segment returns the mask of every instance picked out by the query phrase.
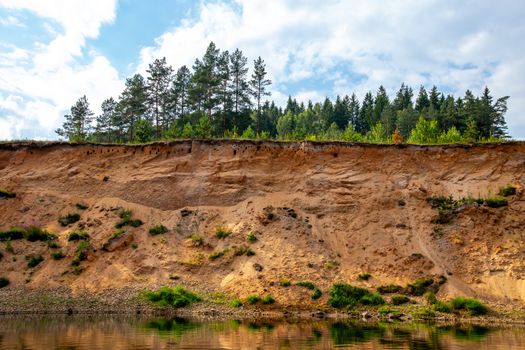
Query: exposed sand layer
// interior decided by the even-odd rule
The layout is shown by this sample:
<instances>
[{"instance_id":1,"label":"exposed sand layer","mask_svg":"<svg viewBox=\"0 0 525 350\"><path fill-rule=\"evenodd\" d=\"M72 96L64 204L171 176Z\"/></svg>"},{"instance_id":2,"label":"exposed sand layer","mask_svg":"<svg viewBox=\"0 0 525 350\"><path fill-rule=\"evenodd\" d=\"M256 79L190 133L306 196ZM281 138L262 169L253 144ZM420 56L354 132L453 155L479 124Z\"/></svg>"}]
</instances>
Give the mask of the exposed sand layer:
<instances>
[{"instance_id":1,"label":"exposed sand layer","mask_svg":"<svg viewBox=\"0 0 525 350\"><path fill-rule=\"evenodd\" d=\"M137 146L46 144L0 144L0 186L16 193L15 199L0 199L0 230L36 225L55 233L66 257L58 262L51 258L52 249L43 242L12 241L13 254L1 243L0 276L8 276L12 288L42 289L68 287L74 294L95 293L125 287L152 289L162 285L182 284L196 290L223 292L232 297L271 293L281 305L326 305L329 287L338 280L369 288L388 283L405 284L419 277L447 277L437 296L445 299L462 295L478 297L493 304L512 307L525 305L525 200L521 194L525 178L525 143L514 143L493 145L432 147L362 145L338 143L289 143L237 141L182 141ZM428 196L491 197L507 184L515 185L519 192L510 198L508 207L467 206L461 209L453 221L445 226L430 223L437 213L426 201ZM87 259L79 265L85 270L78 275L73 274L71 264L78 242L68 242L68 232L80 228L90 233L91 245ZM127 226L123 236L110 241L121 208L133 210L133 218L141 219L145 225L135 228ZM287 288L278 285L283 278L293 282L311 280L325 293L318 301L311 300L311 290L295 286ZM69 213L80 213L81 221L63 228L56 219ZM41 254L45 260L34 269L29 269L24 257L29 254ZM169 229L168 233L151 237L148 228L161 223ZM225 239L215 238L215 230L220 224L234 232ZM235 248L243 245L254 250L255 256L235 256ZM363 271L373 275L369 281L359 281L357 275ZM202 237L203 245L188 238L191 233ZM209 260L210 254L226 250L221 258ZM245 237L252 231L257 239L252 244ZM87 210L76 209L75 203L87 204Z\"/></svg>"}]
</instances>

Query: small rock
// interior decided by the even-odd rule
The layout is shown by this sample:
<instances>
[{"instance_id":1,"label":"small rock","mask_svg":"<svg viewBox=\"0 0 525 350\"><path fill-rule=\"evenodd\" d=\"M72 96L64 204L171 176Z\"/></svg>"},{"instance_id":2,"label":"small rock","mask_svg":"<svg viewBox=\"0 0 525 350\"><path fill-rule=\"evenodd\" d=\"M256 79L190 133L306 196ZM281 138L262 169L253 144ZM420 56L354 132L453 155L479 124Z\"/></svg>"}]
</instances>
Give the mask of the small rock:
<instances>
[{"instance_id":1,"label":"small rock","mask_svg":"<svg viewBox=\"0 0 525 350\"><path fill-rule=\"evenodd\" d=\"M103 182L108 182L109 180L109 176L104 176L103 178Z\"/></svg>"},{"instance_id":2,"label":"small rock","mask_svg":"<svg viewBox=\"0 0 525 350\"><path fill-rule=\"evenodd\" d=\"M257 263L254 263L253 266L254 269L258 272L262 271L263 270L263 266Z\"/></svg>"}]
</instances>

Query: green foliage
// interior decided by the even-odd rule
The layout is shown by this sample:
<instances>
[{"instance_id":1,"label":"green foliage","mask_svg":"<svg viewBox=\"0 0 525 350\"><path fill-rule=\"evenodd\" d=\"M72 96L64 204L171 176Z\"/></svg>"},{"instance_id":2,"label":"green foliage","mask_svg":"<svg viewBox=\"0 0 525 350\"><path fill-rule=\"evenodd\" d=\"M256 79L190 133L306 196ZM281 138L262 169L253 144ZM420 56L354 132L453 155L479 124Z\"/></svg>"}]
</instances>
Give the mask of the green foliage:
<instances>
[{"instance_id":1,"label":"green foliage","mask_svg":"<svg viewBox=\"0 0 525 350\"><path fill-rule=\"evenodd\" d=\"M291 282L287 279L283 279L279 282L280 286L285 287L289 287L291 286Z\"/></svg>"},{"instance_id":2,"label":"green foliage","mask_svg":"<svg viewBox=\"0 0 525 350\"><path fill-rule=\"evenodd\" d=\"M85 95L83 97L79 98L75 104L71 108L71 113L64 116L65 120L61 129L57 129L55 132L60 136L64 137L73 142L83 142L88 138L91 127L91 124L93 120L93 113L90 108L89 103Z\"/></svg>"},{"instance_id":3,"label":"green foliage","mask_svg":"<svg viewBox=\"0 0 525 350\"><path fill-rule=\"evenodd\" d=\"M63 252L61 251L56 251L58 252L53 252L51 255L51 257L55 260L60 260L64 258L65 256Z\"/></svg>"},{"instance_id":4,"label":"green foliage","mask_svg":"<svg viewBox=\"0 0 525 350\"><path fill-rule=\"evenodd\" d=\"M488 309L482 302L476 299L470 298L465 298L459 297L451 300L451 305L454 310L465 310L474 316L483 315L487 313Z\"/></svg>"},{"instance_id":5,"label":"green foliage","mask_svg":"<svg viewBox=\"0 0 525 350\"><path fill-rule=\"evenodd\" d=\"M15 227L11 227L9 230L5 231L0 231L0 241L4 241L19 240L24 238L24 236L25 230Z\"/></svg>"},{"instance_id":6,"label":"green foliage","mask_svg":"<svg viewBox=\"0 0 525 350\"><path fill-rule=\"evenodd\" d=\"M247 296L246 301L249 305L253 305L259 302L262 299L257 295L254 294Z\"/></svg>"},{"instance_id":7,"label":"green foliage","mask_svg":"<svg viewBox=\"0 0 525 350\"><path fill-rule=\"evenodd\" d=\"M373 305L373 306L385 304L385 300L377 293L370 293L366 295L365 295L360 299L360 303L363 305Z\"/></svg>"},{"instance_id":8,"label":"green foliage","mask_svg":"<svg viewBox=\"0 0 525 350\"><path fill-rule=\"evenodd\" d=\"M15 193L2 188L0 188L0 199L5 198L15 198L16 196L16 194Z\"/></svg>"},{"instance_id":9,"label":"green foliage","mask_svg":"<svg viewBox=\"0 0 525 350\"><path fill-rule=\"evenodd\" d=\"M320 298L322 295L322 291L320 289L316 288L315 288L313 293L311 297L313 299L311 300L316 300Z\"/></svg>"},{"instance_id":10,"label":"green foliage","mask_svg":"<svg viewBox=\"0 0 525 350\"><path fill-rule=\"evenodd\" d=\"M138 248L138 244L136 243L132 243L131 246L132 249L136 250Z\"/></svg>"},{"instance_id":11,"label":"green foliage","mask_svg":"<svg viewBox=\"0 0 525 350\"><path fill-rule=\"evenodd\" d=\"M450 313L452 310L450 305L439 300L435 300L437 301L432 305L432 309L435 311L445 313Z\"/></svg>"},{"instance_id":12,"label":"green foliage","mask_svg":"<svg viewBox=\"0 0 525 350\"><path fill-rule=\"evenodd\" d=\"M421 320L430 320L435 318L436 316L435 312L432 310L428 308L421 308L411 313L413 317L413 318Z\"/></svg>"},{"instance_id":13,"label":"green foliage","mask_svg":"<svg viewBox=\"0 0 525 350\"><path fill-rule=\"evenodd\" d=\"M261 299L262 303L267 305L276 303L274 298L271 294L267 294L269 295L266 295Z\"/></svg>"},{"instance_id":14,"label":"green foliage","mask_svg":"<svg viewBox=\"0 0 525 350\"><path fill-rule=\"evenodd\" d=\"M125 235L126 233L126 231L122 230L118 229L120 230L118 230L113 233L112 234L109 239L109 240L113 240L121 237Z\"/></svg>"},{"instance_id":15,"label":"green foliage","mask_svg":"<svg viewBox=\"0 0 525 350\"><path fill-rule=\"evenodd\" d=\"M58 220L59 223L64 227L79 221L80 219L80 215L77 213L75 213L71 214L71 213L61 217Z\"/></svg>"},{"instance_id":16,"label":"green foliage","mask_svg":"<svg viewBox=\"0 0 525 350\"><path fill-rule=\"evenodd\" d=\"M171 306L177 308L184 307L194 303L202 301L202 298L196 294L185 289L181 287L170 288L165 286L156 291L152 292L146 292L145 296L147 300L160 306L165 307Z\"/></svg>"},{"instance_id":17,"label":"green foliage","mask_svg":"<svg viewBox=\"0 0 525 350\"><path fill-rule=\"evenodd\" d=\"M84 210L88 209L88 205L78 202L80 203L76 203L75 206L76 208L80 210Z\"/></svg>"},{"instance_id":18,"label":"green foliage","mask_svg":"<svg viewBox=\"0 0 525 350\"><path fill-rule=\"evenodd\" d=\"M436 297L434 292L430 291L429 291L424 294L424 297L428 305L433 305L438 301Z\"/></svg>"},{"instance_id":19,"label":"green foliage","mask_svg":"<svg viewBox=\"0 0 525 350\"><path fill-rule=\"evenodd\" d=\"M76 250L75 253L72 263L73 266L79 266L81 262L87 259L87 255L91 245L90 245L89 241L81 241Z\"/></svg>"},{"instance_id":20,"label":"green foliage","mask_svg":"<svg viewBox=\"0 0 525 350\"><path fill-rule=\"evenodd\" d=\"M31 242L42 241L50 241L54 240L58 237L57 236L53 234L41 229L42 228L32 226L27 229L24 233L24 238L29 241Z\"/></svg>"},{"instance_id":21,"label":"green foliage","mask_svg":"<svg viewBox=\"0 0 525 350\"><path fill-rule=\"evenodd\" d=\"M149 229L149 234L153 236L161 234L164 234L168 232L168 229L163 225L159 224L159 225L154 226Z\"/></svg>"},{"instance_id":22,"label":"green foliage","mask_svg":"<svg viewBox=\"0 0 525 350\"><path fill-rule=\"evenodd\" d=\"M27 264L28 268L33 268L40 264L45 259L40 255L29 255L25 256L25 258L28 263Z\"/></svg>"},{"instance_id":23,"label":"green foliage","mask_svg":"<svg viewBox=\"0 0 525 350\"><path fill-rule=\"evenodd\" d=\"M246 237L247 240L252 243L258 240L257 239L257 238L253 232L249 232Z\"/></svg>"},{"instance_id":24,"label":"green foliage","mask_svg":"<svg viewBox=\"0 0 525 350\"><path fill-rule=\"evenodd\" d=\"M202 237L196 234L191 234L187 237L190 239L194 242L196 246L202 246L204 243L204 241Z\"/></svg>"},{"instance_id":25,"label":"green foliage","mask_svg":"<svg viewBox=\"0 0 525 350\"><path fill-rule=\"evenodd\" d=\"M459 130L454 126L453 126L445 132L444 130L438 137L437 142L439 144L453 144L460 143L464 142L464 139L461 134Z\"/></svg>"},{"instance_id":26,"label":"green foliage","mask_svg":"<svg viewBox=\"0 0 525 350\"><path fill-rule=\"evenodd\" d=\"M7 251L13 254L14 252L14 248L13 250L12 244L10 239L9 239L5 241L5 247L6 251Z\"/></svg>"},{"instance_id":27,"label":"green foliage","mask_svg":"<svg viewBox=\"0 0 525 350\"><path fill-rule=\"evenodd\" d=\"M10 283L9 279L5 277L0 277L0 289L8 286Z\"/></svg>"},{"instance_id":28,"label":"green foliage","mask_svg":"<svg viewBox=\"0 0 525 350\"><path fill-rule=\"evenodd\" d=\"M224 256L225 254L225 250L221 251L218 251L214 252L209 255L209 260L211 260L213 261L218 259Z\"/></svg>"},{"instance_id":29,"label":"green foliage","mask_svg":"<svg viewBox=\"0 0 525 350\"><path fill-rule=\"evenodd\" d=\"M239 308L243 306L243 304L240 299L236 299L232 300L230 304L231 306L231 307L235 308Z\"/></svg>"},{"instance_id":30,"label":"green foliage","mask_svg":"<svg viewBox=\"0 0 525 350\"><path fill-rule=\"evenodd\" d=\"M153 126L149 120L145 119L141 119L136 122L134 126L134 132L136 139L139 143L145 143L153 140L155 130L154 130Z\"/></svg>"},{"instance_id":31,"label":"green foliage","mask_svg":"<svg viewBox=\"0 0 525 350\"><path fill-rule=\"evenodd\" d=\"M406 289L408 294L410 295L417 296L421 296L427 292L427 288L433 285L434 283L433 279L431 278L418 278L420 279L416 279L413 283L407 285Z\"/></svg>"},{"instance_id":32,"label":"green foliage","mask_svg":"<svg viewBox=\"0 0 525 350\"><path fill-rule=\"evenodd\" d=\"M369 273L362 273L358 275L358 279L360 280L367 281L373 276Z\"/></svg>"},{"instance_id":33,"label":"green foliage","mask_svg":"<svg viewBox=\"0 0 525 350\"><path fill-rule=\"evenodd\" d=\"M410 298L406 296L402 295L393 295L391 299L391 303L394 305L401 305L410 302Z\"/></svg>"},{"instance_id":34,"label":"green foliage","mask_svg":"<svg viewBox=\"0 0 525 350\"><path fill-rule=\"evenodd\" d=\"M49 248L56 249L60 248L59 244L54 241L47 241L47 244Z\"/></svg>"},{"instance_id":35,"label":"green foliage","mask_svg":"<svg viewBox=\"0 0 525 350\"><path fill-rule=\"evenodd\" d=\"M428 121L423 117L421 116L418 121L414 129L411 131L407 142L413 144L433 144L437 143L438 137L440 133L437 122L437 120L432 120Z\"/></svg>"},{"instance_id":36,"label":"green foliage","mask_svg":"<svg viewBox=\"0 0 525 350\"><path fill-rule=\"evenodd\" d=\"M388 284L390 285L381 285L376 288L377 292L378 292L382 294L399 293L403 288L401 286L393 284Z\"/></svg>"},{"instance_id":37,"label":"green foliage","mask_svg":"<svg viewBox=\"0 0 525 350\"><path fill-rule=\"evenodd\" d=\"M83 268L77 265L73 265L72 269L72 273L77 276L81 274L84 270Z\"/></svg>"},{"instance_id":38,"label":"green foliage","mask_svg":"<svg viewBox=\"0 0 525 350\"><path fill-rule=\"evenodd\" d=\"M217 226L216 229L215 234L216 238L221 239L223 239L227 237L232 234L232 232L231 230L224 226Z\"/></svg>"},{"instance_id":39,"label":"green foliage","mask_svg":"<svg viewBox=\"0 0 525 350\"><path fill-rule=\"evenodd\" d=\"M493 208L497 208L501 207L508 206L508 202L507 199L503 198L496 197L492 198L489 198L485 199L485 204L489 207Z\"/></svg>"},{"instance_id":40,"label":"green foliage","mask_svg":"<svg viewBox=\"0 0 525 350\"><path fill-rule=\"evenodd\" d=\"M84 231L80 230L77 230L70 232L68 236L68 240L69 242L74 241L84 240L89 240L90 237L88 233Z\"/></svg>"},{"instance_id":41,"label":"green foliage","mask_svg":"<svg viewBox=\"0 0 525 350\"><path fill-rule=\"evenodd\" d=\"M126 226L138 227L142 225L144 223L139 219L132 219L132 211L130 210L123 210L119 213L119 217L122 219L115 226L115 228L119 229Z\"/></svg>"},{"instance_id":42,"label":"green foliage","mask_svg":"<svg viewBox=\"0 0 525 350\"><path fill-rule=\"evenodd\" d=\"M505 197L512 196L516 194L517 189L515 186L511 185L507 185L507 186L501 188L499 192L499 194L500 196Z\"/></svg>"},{"instance_id":43,"label":"green foliage","mask_svg":"<svg viewBox=\"0 0 525 350\"><path fill-rule=\"evenodd\" d=\"M390 142L390 140L387 135L384 127L382 123L381 122L377 122L366 135L365 139L367 142L376 143L386 143Z\"/></svg>"},{"instance_id":44,"label":"green foliage","mask_svg":"<svg viewBox=\"0 0 525 350\"><path fill-rule=\"evenodd\" d=\"M352 307L356 305L360 302L363 297L370 295L369 291L363 288L355 287L348 284L342 283L335 283L330 290L330 297L328 303L333 307L337 308Z\"/></svg>"},{"instance_id":45,"label":"green foliage","mask_svg":"<svg viewBox=\"0 0 525 350\"><path fill-rule=\"evenodd\" d=\"M239 246L241 247L236 247L234 250L234 255L237 256L243 256L241 255L251 256L255 255L255 252L249 248L245 246Z\"/></svg>"},{"instance_id":46,"label":"green foliage","mask_svg":"<svg viewBox=\"0 0 525 350\"><path fill-rule=\"evenodd\" d=\"M296 283L296 286L303 287L308 289L313 290L316 288L315 284L309 281L301 281Z\"/></svg>"}]
</instances>

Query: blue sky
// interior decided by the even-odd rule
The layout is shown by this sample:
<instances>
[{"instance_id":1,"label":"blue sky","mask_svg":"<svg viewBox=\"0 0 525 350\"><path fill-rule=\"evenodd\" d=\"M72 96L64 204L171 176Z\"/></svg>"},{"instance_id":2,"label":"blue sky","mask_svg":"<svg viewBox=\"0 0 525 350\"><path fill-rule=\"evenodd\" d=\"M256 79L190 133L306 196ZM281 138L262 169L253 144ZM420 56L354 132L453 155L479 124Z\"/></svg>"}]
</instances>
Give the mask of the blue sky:
<instances>
[{"instance_id":1,"label":"blue sky","mask_svg":"<svg viewBox=\"0 0 525 350\"><path fill-rule=\"evenodd\" d=\"M165 56L170 64L177 68L184 64L191 66L196 57L201 57L209 42L213 41L222 49L241 48L251 61L259 55L265 59L272 81L272 99L283 105L289 94L304 102L310 99L317 101L355 92L361 100L367 90L376 91L380 84L393 96L403 81L417 90L421 84L429 88L434 84L444 91L460 95L468 88L479 94L486 84L496 97L511 95L507 117L511 136L525 139L525 83L525 47L522 43L525 32L525 6L520 1L454 0L373 0L369 1L341 0L241 0L219 1L161 0L144 1L136 0L0 0L0 139L55 139L54 130L61 125L63 116L80 96L86 94L96 113L102 100L111 96L118 98L126 78L137 72L143 73L153 59Z\"/></svg>"}]
</instances>

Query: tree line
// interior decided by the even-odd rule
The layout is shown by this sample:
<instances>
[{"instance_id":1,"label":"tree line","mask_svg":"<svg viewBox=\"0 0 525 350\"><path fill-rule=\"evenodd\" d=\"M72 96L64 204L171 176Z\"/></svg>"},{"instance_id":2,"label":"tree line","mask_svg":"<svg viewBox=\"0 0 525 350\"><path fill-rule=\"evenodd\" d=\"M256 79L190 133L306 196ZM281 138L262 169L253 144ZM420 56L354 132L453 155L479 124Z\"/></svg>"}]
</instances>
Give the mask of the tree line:
<instances>
[{"instance_id":1,"label":"tree line","mask_svg":"<svg viewBox=\"0 0 525 350\"><path fill-rule=\"evenodd\" d=\"M441 143L470 142L508 139L506 117L508 96L495 99L486 86L480 97L467 90L462 98L440 92L435 86L428 92L422 85L415 99L413 89L403 83L392 101L382 85L375 93L367 92L361 102L355 94L315 103L310 101L305 105L289 97L286 106L282 107L268 100L271 81L268 77L264 60L260 57L254 60L251 75L247 59L238 48L233 52L219 50L212 41L202 57L197 59L190 69L184 65L175 71L164 58L155 60L148 67L146 77L136 74L126 80L125 87L117 100L110 98L103 101L100 115L94 116L86 96L81 97L72 107L61 128L55 131L58 135L72 141L85 141L115 143L129 143L182 138L233 138L299 140L336 140L378 142Z\"/></svg>"}]
</instances>

